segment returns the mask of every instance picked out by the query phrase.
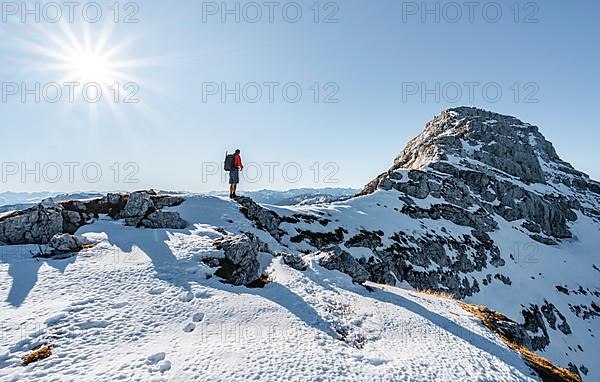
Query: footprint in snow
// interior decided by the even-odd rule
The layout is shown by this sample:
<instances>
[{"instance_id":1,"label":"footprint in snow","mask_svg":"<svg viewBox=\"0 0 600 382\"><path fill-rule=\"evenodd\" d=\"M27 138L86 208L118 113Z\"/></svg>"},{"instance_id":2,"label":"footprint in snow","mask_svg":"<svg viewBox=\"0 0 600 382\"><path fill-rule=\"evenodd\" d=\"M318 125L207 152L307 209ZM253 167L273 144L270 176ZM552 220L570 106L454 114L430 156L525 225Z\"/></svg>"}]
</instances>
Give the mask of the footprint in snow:
<instances>
[{"instance_id":1,"label":"footprint in snow","mask_svg":"<svg viewBox=\"0 0 600 382\"><path fill-rule=\"evenodd\" d=\"M187 302L193 301L191 300L194 298L194 294L191 292L187 292L179 297L180 301L188 303Z\"/></svg>"},{"instance_id":2,"label":"footprint in snow","mask_svg":"<svg viewBox=\"0 0 600 382\"><path fill-rule=\"evenodd\" d=\"M204 313L195 313L192 317L192 321L197 323L203 320L205 315Z\"/></svg>"},{"instance_id":3,"label":"footprint in snow","mask_svg":"<svg viewBox=\"0 0 600 382\"><path fill-rule=\"evenodd\" d=\"M45 324L49 327L55 326L66 318L67 318L67 314L65 313L60 313L53 316L52 316L45 320Z\"/></svg>"},{"instance_id":4,"label":"footprint in snow","mask_svg":"<svg viewBox=\"0 0 600 382\"><path fill-rule=\"evenodd\" d=\"M164 373L170 370L171 368L171 362L167 360L160 364L159 369L161 373Z\"/></svg>"},{"instance_id":5,"label":"footprint in snow","mask_svg":"<svg viewBox=\"0 0 600 382\"><path fill-rule=\"evenodd\" d=\"M196 326L194 323L189 323L185 325L183 329L184 332L189 333L195 330Z\"/></svg>"},{"instance_id":6,"label":"footprint in snow","mask_svg":"<svg viewBox=\"0 0 600 382\"><path fill-rule=\"evenodd\" d=\"M212 293L209 293L211 292L204 290L206 291L202 291L196 292L195 297L201 299L207 299L211 297L212 297Z\"/></svg>"},{"instance_id":7,"label":"footprint in snow","mask_svg":"<svg viewBox=\"0 0 600 382\"><path fill-rule=\"evenodd\" d=\"M148 293L152 295L158 295L164 293L165 289L164 288L156 287L157 288L152 288Z\"/></svg>"},{"instance_id":8,"label":"footprint in snow","mask_svg":"<svg viewBox=\"0 0 600 382\"><path fill-rule=\"evenodd\" d=\"M166 355L164 352L161 352L148 356L146 360L148 364L156 364L161 361L162 361L165 359Z\"/></svg>"}]
</instances>

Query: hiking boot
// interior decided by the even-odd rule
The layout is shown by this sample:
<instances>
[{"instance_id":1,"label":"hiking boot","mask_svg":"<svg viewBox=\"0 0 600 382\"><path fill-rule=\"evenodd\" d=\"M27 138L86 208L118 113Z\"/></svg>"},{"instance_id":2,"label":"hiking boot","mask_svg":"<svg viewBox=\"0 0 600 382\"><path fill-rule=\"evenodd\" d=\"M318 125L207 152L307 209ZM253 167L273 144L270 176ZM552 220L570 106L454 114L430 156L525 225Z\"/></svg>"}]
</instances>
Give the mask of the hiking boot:
<instances>
[{"instance_id":1,"label":"hiking boot","mask_svg":"<svg viewBox=\"0 0 600 382\"><path fill-rule=\"evenodd\" d=\"M230 199L234 199L235 195L234 194L230 194L229 197Z\"/></svg>"}]
</instances>

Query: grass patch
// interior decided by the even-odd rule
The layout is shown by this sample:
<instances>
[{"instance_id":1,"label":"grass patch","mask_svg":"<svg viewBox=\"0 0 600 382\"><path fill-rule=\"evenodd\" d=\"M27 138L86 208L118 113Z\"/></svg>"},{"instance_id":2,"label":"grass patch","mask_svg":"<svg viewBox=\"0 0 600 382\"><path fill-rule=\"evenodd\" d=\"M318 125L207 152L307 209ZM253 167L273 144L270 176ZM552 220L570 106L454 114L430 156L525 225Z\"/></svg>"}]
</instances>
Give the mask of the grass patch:
<instances>
[{"instance_id":1,"label":"grass patch","mask_svg":"<svg viewBox=\"0 0 600 382\"><path fill-rule=\"evenodd\" d=\"M518 344L513 340L509 338L499 330L499 322L514 322L507 317L500 313L493 311L486 307L460 302L462 308L466 311L478 317L487 328L491 330L501 338L510 348L519 353L530 367L537 372L544 382L583 382L580 377L568 369L557 367L548 360L538 355L526 348Z\"/></svg>"},{"instance_id":2,"label":"grass patch","mask_svg":"<svg viewBox=\"0 0 600 382\"><path fill-rule=\"evenodd\" d=\"M430 290L417 290L418 293L426 294L428 295L449 300L456 300L456 298L453 294L442 292Z\"/></svg>"},{"instance_id":3,"label":"grass patch","mask_svg":"<svg viewBox=\"0 0 600 382\"><path fill-rule=\"evenodd\" d=\"M52 355L51 347L48 345L43 345L43 346L33 351L21 359L24 365L26 366L32 363L48 358Z\"/></svg>"},{"instance_id":4,"label":"grass patch","mask_svg":"<svg viewBox=\"0 0 600 382\"><path fill-rule=\"evenodd\" d=\"M0 217L0 222L16 217L23 215L23 212L21 211L14 211L7 213ZM2 215L1 213L0 215Z\"/></svg>"}]
</instances>

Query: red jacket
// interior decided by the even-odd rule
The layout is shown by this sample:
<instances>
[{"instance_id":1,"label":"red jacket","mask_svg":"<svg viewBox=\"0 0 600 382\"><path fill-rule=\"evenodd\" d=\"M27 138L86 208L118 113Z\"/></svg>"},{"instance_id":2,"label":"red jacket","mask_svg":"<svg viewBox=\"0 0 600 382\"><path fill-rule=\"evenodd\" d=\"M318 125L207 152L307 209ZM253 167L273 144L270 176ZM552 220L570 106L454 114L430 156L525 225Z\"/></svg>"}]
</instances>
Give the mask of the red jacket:
<instances>
[{"instance_id":1,"label":"red jacket","mask_svg":"<svg viewBox=\"0 0 600 382\"><path fill-rule=\"evenodd\" d=\"M239 154L235 154L237 155L234 155L234 165L237 169L242 170L244 167L242 163L241 157Z\"/></svg>"}]
</instances>

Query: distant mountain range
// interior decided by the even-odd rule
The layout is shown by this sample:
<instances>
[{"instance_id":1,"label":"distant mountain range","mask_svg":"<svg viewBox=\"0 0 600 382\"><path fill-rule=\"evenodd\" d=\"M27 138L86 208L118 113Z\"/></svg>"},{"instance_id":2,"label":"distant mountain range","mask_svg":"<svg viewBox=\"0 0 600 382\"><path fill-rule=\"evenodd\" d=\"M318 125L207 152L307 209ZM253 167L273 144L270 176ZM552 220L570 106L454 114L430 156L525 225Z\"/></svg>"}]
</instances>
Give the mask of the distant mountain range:
<instances>
[{"instance_id":1,"label":"distant mountain range","mask_svg":"<svg viewBox=\"0 0 600 382\"><path fill-rule=\"evenodd\" d=\"M324 188L320 189L308 188L303 188L284 191L265 190L246 192L241 192L241 194L248 196L260 203L279 206L304 204L305 205L330 202L346 199L356 194L359 190L350 188ZM0 194L0 213L15 210L21 210L36 204L47 198L52 198L56 201L73 200L81 200L103 196L105 193L92 192L55 193L51 192L4 192ZM210 195L227 195L227 192L221 192L217 191L206 193ZM160 191L161 193L178 194L190 194L186 193L167 191Z\"/></svg>"}]
</instances>

